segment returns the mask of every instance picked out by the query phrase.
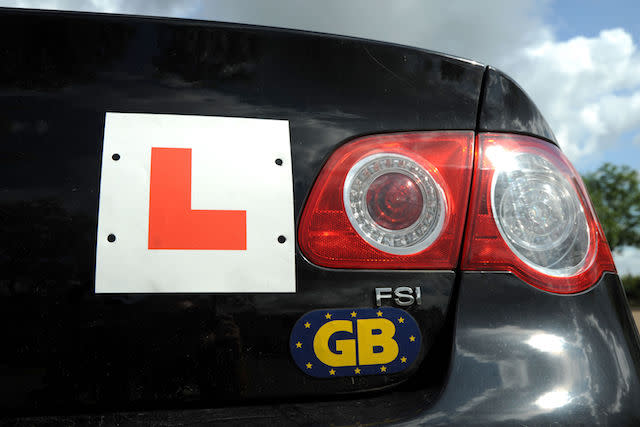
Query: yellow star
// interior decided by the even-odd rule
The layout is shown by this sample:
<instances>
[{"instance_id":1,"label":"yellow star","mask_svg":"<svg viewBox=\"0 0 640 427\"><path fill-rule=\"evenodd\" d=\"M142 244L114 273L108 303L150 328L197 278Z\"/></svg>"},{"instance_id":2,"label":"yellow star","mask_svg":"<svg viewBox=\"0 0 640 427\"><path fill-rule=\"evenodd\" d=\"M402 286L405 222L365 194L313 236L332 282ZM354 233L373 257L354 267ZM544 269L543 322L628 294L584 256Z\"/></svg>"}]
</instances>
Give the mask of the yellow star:
<instances>
[{"instance_id":1,"label":"yellow star","mask_svg":"<svg viewBox=\"0 0 640 427\"><path fill-rule=\"evenodd\" d=\"M331 314L329 313L328 312L325 316L326 319L331 319Z\"/></svg>"},{"instance_id":2,"label":"yellow star","mask_svg":"<svg viewBox=\"0 0 640 427\"><path fill-rule=\"evenodd\" d=\"M298 341L296 344L296 348L302 348L302 343Z\"/></svg>"},{"instance_id":3,"label":"yellow star","mask_svg":"<svg viewBox=\"0 0 640 427\"><path fill-rule=\"evenodd\" d=\"M415 338L413 335L409 337L409 338L411 342L415 342Z\"/></svg>"},{"instance_id":4,"label":"yellow star","mask_svg":"<svg viewBox=\"0 0 640 427\"><path fill-rule=\"evenodd\" d=\"M309 322L307 322L304 324L305 328L310 328L310 326L311 326Z\"/></svg>"},{"instance_id":5,"label":"yellow star","mask_svg":"<svg viewBox=\"0 0 640 427\"><path fill-rule=\"evenodd\" d=\"M403 356L401 359L401 363L406 363L407 359L407 358Z\"/></svg>"},{"instance_id":6,"label":"yellow star","mask_svg":"<svg viewBox=\"0 0 640 427\"><path fill-rule=\"evenodd\" d=\"M382 317L383 314L380 310L376 313L378 317Z\"/></svg>"},{"instance_id":7,"label":"yellow star","mask_svg":"<svg viewBox=\"0 0 640 427\"><path fill-rule=\"evenodd\" d=\"M404 323L404 319L405 318L401 317L399 319L398 317L398 322L400 323Z\"/></svg>"},{"instance_id":8,"label":"yellow star","mask_svg":"<svg viewBox=\"0 0 640 427\"><path fill-rule=\"evenodd\" d=\"M382 371L380 372L386 372L387 369L386 366L381 366L380 370Z\"/></svg>"},{"instance_id":9,"label":"yellow star","mask_svg":"<svg viewBox=\"0 0 640 427\"><path fill-rule=\"evenodd\" d=\"M312 367L312 365L309 361L306 365L307 369L311 369Z\"/></svg>"},{"instance_id":10,"label":"yellow star","mask_svg":"<svg viewBox=\"0 0 640 427\"><path fill-rule=\"evenodd\" d=\"M358 314L354 311L350 313L351 315L351 317L356 317L357 315Z\"/></svg>"},{"instance_id":11,"label":"yellow star","mask_svg":"<svg viewBox=\"0 0 640 427\"><path fill-rule=\"evenodd\" d=\"M333 369L332 368L329 372L330 375L335 375L335 370Z\"/></svg>"},{"instance_id":12,"label":"yellow star","mask_svg":"<svg viewBox=\"0 0 640 427\"><path fill-rule=\"evenodd\" d=\"M360 368L355 368L354 372L356 373L354 374L360 374L361 372Z\"/></svg>"}]
</instances>

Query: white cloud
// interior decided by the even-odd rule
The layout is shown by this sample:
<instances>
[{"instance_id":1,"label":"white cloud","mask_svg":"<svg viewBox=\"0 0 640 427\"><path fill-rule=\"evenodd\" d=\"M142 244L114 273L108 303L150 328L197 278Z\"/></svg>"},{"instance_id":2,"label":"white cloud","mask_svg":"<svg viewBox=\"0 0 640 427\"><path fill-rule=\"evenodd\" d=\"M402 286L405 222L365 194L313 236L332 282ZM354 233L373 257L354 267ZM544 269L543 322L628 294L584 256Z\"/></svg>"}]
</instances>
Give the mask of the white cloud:
<instances>
[{"instance_id":1,"label":"white cloud","mask_svg":"<svg viewBox=\"0 0 640 427\"><path fill-rule=\"evenodd\" d=\"M506 60L503 69L509 73L528 91L547 119L555 132L560 144L571 159L579 164L590 157L599 163L598 154L617 143L623 133L640 130L640 56L630 34L623 29L602 30L598 36L590 38L579 36L566 41L557 41L551 37L540 40L530 46L524 47L516 54Z\"/></svg>"},{"instance_id":2,"label":"white cloud","mask_svg":"<svg viewBox=\"0 0 640 427\"><path fill-rule=\"evenodd\" d=\"M200 7L201 1L188 0L183 2L172 0L1 0L0 6L25 8L81 11L92 12L138 14L143 15L178 17L187 17L196 12Z\"/></svg>"},{"instance_id":3,"label":"white cloud","mask_svg":"<svg viewBox=\"0 0 640 427\"><path fill-rule=\"evenodd\" d=\"M640 274L640 249L631 247L624 247L620 253L613 253L614 261L619 274L621 275L628 274L632 274L636 275Z\"/></svg>"}]
</instances>

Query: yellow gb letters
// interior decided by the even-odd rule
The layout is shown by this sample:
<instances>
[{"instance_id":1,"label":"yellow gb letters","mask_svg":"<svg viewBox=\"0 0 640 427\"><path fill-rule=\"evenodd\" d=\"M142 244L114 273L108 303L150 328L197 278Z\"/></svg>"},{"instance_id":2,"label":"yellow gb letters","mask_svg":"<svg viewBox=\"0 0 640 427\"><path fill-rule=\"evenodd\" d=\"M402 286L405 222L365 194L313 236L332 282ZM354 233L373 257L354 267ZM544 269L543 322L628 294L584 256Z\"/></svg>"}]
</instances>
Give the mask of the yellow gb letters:
<instances>
[{"instance_id":1,"label":"yellow gb letters","mask_svg":"<svg viewBox=\"0 0 640 427\"><path fill-rule=\"evenodd\" d=\"M320 361L329 366L335 367L352 366L356 365L356 348L355 339L339 340L336 341L336 350L341 353L333 353L329 348L329 340L332 335L337 332L353 332L353 325L351 321L345 320L335 320L327 323L320 327L315 336L313 342L313 348L316 356ZM396 355L397 353L397 343L396 345Z\"/></svg>"},{"instance_id":2,"label":"yellow gb letters","mask_svg":"<svg viewBox=\"0 0 640 427\"><path fill-rule=\"evenodd\" d=\"M397 357L399 350L398 344L393 338L395 331L395 325L390 321L383 318L377 319L357 319L358 339L358 345L359 365L366 365L384 364L392 362ZM382 351L378 353L374 353L374 346L382 347ZM380 330L380 334L373 334L373 330Z\"/></svg>"}]
</instances>

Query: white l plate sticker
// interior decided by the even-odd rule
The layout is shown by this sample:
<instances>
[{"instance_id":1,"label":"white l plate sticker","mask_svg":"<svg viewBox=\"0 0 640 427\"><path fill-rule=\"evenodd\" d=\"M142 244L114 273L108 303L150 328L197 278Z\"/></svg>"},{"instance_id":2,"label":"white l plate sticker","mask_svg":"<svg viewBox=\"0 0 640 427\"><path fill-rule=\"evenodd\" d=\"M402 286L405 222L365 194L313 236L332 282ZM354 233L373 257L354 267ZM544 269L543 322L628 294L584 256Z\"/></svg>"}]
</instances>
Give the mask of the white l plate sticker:
<instances>
[{"instance_id":1,"label":"white l plate sticker","mask_svg":"<svg viewBox=\"0 0 640 427\"><path fill-rule=\"evenodd\" d=\"M154 114L106 113L98 218L95 293L295 292L293 193L289 129L288 122L283 120Z\"/></svg>"}]
</instances>

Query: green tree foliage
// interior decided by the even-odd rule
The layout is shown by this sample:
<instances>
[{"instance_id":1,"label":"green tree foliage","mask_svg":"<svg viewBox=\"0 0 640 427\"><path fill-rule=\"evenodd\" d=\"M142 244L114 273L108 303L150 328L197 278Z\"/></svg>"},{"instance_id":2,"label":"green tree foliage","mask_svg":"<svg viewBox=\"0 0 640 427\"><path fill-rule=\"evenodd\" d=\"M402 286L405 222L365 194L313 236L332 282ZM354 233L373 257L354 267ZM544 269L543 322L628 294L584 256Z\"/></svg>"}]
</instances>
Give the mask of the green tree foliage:
<instances>
[{"instance_id":1,"label":"green tree foliage","mask_svg":"<svg viewBox=\"0 0 640 427\"><path fill-rule=\"evenodd\" d=\"M631 305L636 307L640 305L640 276L628 275L623 275L621 279L627 297L630 304Z\"/></svg>"},{"instance_id":2,"label":"green tree foliage","mask_svg":"<svg viewBox=\"0 0 640 427\"><path fill-rule=\"evenodd\" d=\"M640 182L637 171L628 166L617 166L610 163L605 163L595 171L583 176L584 181L612 251L619 250L624 246L631 246L640 247Z\"/></svg>"}]
</instances>

